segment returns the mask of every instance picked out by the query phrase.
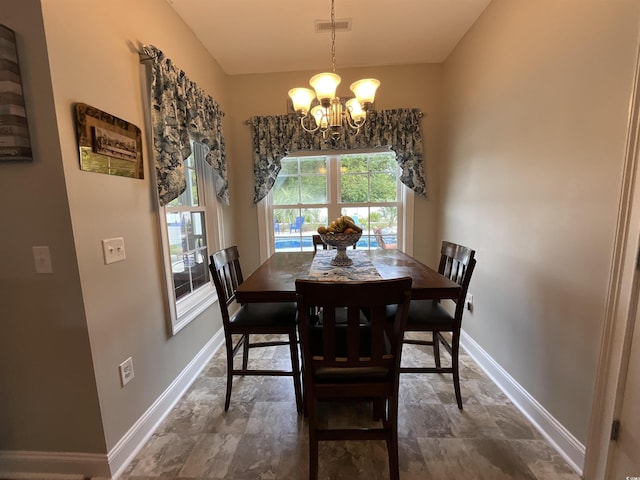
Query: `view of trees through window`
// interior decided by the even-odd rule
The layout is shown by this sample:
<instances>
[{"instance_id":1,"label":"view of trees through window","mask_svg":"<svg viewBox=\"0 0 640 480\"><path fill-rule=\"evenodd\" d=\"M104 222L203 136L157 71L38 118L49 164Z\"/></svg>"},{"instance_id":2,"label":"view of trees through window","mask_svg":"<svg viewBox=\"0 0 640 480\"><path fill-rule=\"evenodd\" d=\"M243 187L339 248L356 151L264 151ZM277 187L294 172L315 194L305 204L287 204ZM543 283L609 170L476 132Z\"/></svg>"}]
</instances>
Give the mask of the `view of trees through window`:
<instances>
[{"instance_id":1,"label":"view of trees through window","mask_svg":"<svg viewBox=\"0 0 640 480\"><path fill-rule=\"evenodd\" d=\"M398 218L398 166L393 152L380 152L306 157L286 157L281 162L281 169L273 189L273 228L276 251L313 250L311 238L319 226L326 225L335 218L342 215L350 215L363 230L363 234L356 248L388 248L397 244Z\"/></svg>"}]
</instances>

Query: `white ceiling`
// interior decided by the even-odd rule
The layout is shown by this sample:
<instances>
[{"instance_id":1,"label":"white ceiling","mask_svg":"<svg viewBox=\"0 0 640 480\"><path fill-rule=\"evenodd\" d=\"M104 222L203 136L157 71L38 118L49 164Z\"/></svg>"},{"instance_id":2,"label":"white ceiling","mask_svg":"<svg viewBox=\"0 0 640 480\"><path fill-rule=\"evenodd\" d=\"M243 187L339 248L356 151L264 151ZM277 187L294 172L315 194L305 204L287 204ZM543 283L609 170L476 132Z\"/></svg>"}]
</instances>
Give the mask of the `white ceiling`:
<instances>
[{"instance_id":1,"label":"white ceiling","mask_svg":"<svg viewBox=\"0 0 640 480\"><path fill-rule=\"evenodd\" d=\"M315 33L315 20L330 21L330 0L166 0L190 27L228 75L309 70L328 71L331 67L331 32ZM439 63L445 59L487 6L491 0L335 0L335 20L351 19L351 31L336 31L336 70L348 67L394 65L421 63Z\"/></svg>"}]
</instances>

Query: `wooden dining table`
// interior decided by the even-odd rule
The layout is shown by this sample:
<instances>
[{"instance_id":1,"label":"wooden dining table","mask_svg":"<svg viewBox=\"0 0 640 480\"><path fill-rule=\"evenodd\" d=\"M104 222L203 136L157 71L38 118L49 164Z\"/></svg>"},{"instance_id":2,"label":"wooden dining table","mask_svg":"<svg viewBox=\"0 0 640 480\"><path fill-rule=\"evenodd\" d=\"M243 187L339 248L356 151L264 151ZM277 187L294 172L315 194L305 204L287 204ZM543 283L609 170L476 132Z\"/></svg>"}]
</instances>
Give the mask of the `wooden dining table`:
<instances>
[{"instance_id":1,"label":"wooden dining table","mask_svg":"<svg viewBox=\"0 0 640 480\"><path fill-rule=\"evenodd\" d=\"M236 300L240 303L295 301L296 297L295 280L301 278L309 278L310 269L314 256L314 252L276 252L247 278L243 282L236 290ZM411 293L412 299L453 299L458 297L461 286L402 251L393 249L361 251L367 256L383 280L408 276L413 279Z\"/></svg>"}]
</instances>

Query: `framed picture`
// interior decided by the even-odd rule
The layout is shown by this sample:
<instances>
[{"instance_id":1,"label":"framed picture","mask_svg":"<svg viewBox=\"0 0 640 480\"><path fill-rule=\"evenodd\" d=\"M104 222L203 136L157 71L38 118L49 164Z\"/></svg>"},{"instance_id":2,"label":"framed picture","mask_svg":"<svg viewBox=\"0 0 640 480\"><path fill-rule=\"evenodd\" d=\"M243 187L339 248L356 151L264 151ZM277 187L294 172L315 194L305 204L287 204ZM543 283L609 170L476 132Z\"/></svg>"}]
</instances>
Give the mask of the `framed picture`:
<instances>
[{"instance_id":1,"label":"framed picture","mask_svg":"<svg viewBox=\"0 0 640 480\"><path fill-rule=\"evenodd\" d=\"M0 162L19 161L32 161L32 153L28 128L25 105L15 39L15 33L4 25L0 25Z\"/></svg>"},{"instance_id":2,"label":"framed picture","mask_svg":"<svg viewBox=\"0 0 640 480\"><path fill-rule=\"evenodd\" d=\"M83 103L78 103L75 107L77 132L80 155L80 169L87 171L141 179L144 178L143 170L141 132L138 127L121 119Z\"/></svg>"}]
</instances>

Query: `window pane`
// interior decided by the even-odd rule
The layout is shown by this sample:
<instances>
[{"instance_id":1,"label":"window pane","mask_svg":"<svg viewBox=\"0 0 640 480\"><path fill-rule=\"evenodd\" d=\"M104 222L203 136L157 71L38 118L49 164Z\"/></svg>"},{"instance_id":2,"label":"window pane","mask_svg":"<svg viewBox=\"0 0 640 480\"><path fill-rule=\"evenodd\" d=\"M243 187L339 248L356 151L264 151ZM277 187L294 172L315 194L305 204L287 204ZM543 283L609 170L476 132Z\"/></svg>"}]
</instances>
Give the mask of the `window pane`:
<instances>
[{"instance_id":1,"label":"window pane","mask_svg":"<svg viewBox=\"0 0 640 480\"><path fill-rule=\"evenodd\" d=\"M363 203L368 201L369 194L368 177L366 174L342 174L340 178L340 199L341 203Z\"/></svg>"},{"instance_id":2,"label":"window pane","mask_svg":"<svg viewBox=\"0 0 640 480\"><path fill-rule=\"evenodd\" d=\"M358 154L356 155L344 155L341 157L340 166L341 173L364 173L368 172L368 162L367 160L369 155L363 154Z\"/></svg>"},{"instance_id":3,"label":"window pane","mask_svg":"<svg viewBox=\"0 0 640 480\"><path fill-rule=\"evenodd\" d=\"M278 175L273 188L273 201L274 205L286 205L297 204L299 200L299 184L297 175L296 177Z\"/></svg>"},{"instance_id":4,"label":"window pane","mask_svg":"<svg viewBox=\"0 0 640 480\"><path fill-rule=\"evenodd\" d=\"M209 281L209 274L207 258L208 258L206 248L204 249L200 249L193 253L194 262L190 269L192 281L192 289L194 290L201 286L206 285Z\"/></svg>"},{"instance_id":5,"label":"window pane","mask_svg":"<svg viewBox=\"0 0 640 480\"><path fill-rule=\"evenodd\" d=\"M370 156L369 163L369 168L371 172L383 172L396 173L397 169L397 162L395 158L395 154L391 153L385 153L383 154L375 154Z\"/></svg>"},{"instance_id":6,"label":"window pane","mask_svg":"<svg viewBox=\"0 0 640 480\"><path fill-rule=\"evenodd\" d=\"M171 269L173 276L176 299L190 293L197 288L209 282L207 246L204 212L186 212L167 212L168 235L170 247Z\"/></svg>"},{"instance_id":7,"label":"window pane","mask_svg":"<svg viewBox=\"0 0 640 480\"><path fill-rule=\"evenodd\" d=\"M300 203L304 204L317 203L326 203L327 199L327 180L326 176L301 176L301 199Z\"/></svg>"},{"instance_id":8,"label":"window pane","mask_svg":"<svg viewBox=\"0 0 640 480\"><path fill-rule=\"evenodd\" d=\"M184 206L199 206L199 199L197 179L197 173L193 165L192 154L185 162L185 172L186 188L184 192L177 198L168 203L167 206L171 207Z\"/></svg>"},{"instance_id":9,"label":"window pane","mask_svg":"<svg viewBox=\"0 0 640 480\"><path fill-rule=\"evenodd\" d=\"M398 212L397 207L372 207L370 214L370 228L372 233L378 233L383 235L384 242L388 245L393 244L397 244L397 228ZM382 248L379 244L377 248Z\"/></svg>"},{"instance_id":10,"label":"window pane","mask_svg":"<svg viewBox=\"0 0 640 480\"><path fill-rule=\"evenodd\" d=\"M326 157L303 157L299 159L300 161L300 172L302 175L309 174L318 174L325 175L327 170L326 163Z\"/></svg>"},{"instance_id":11,"label":"window pane","mask_svg":"<svg viewBox=\"0 0 640 480\"><path fill-rule=\"evenodd\" d=\"M327 224L328 208L310 208L308 209L274 209L274 238L276 251L308 251L313 250L312 239L312 235L316 233L318 226Z\"/></svg>"},{"instance_id":12,"label":"window pane","mask_svg":"<svg viewBox=\"0 0 640 480\"><path fill-rule=\"evenodd\" d=\"M370 177L370 202L396 202L397 186L397 177L395 173L372 173Z\"/></svg>"},{"instance_id":13,"label":"window pane","mask_svg":"<svg viewBox=\"0 0 640 480\"><path fill-rule=\"evenodd\" d=\"M278 176L283 175L298 175L298 158L283 158L281 161L281 169Z\"/></svg>"},{"instance_id":14,"label":"window pane","mask_svg":"<svg viewBox=\"0 0 640 480\"><path fill-rule=\"evenodd\" d=\"M185 233L187 242L186 243L188 250L192 250L206 246L206 234L204 222L204 212L185 212L185 218L189 218L189 221L186 227Z\"/></svg>"}]
</instances>

